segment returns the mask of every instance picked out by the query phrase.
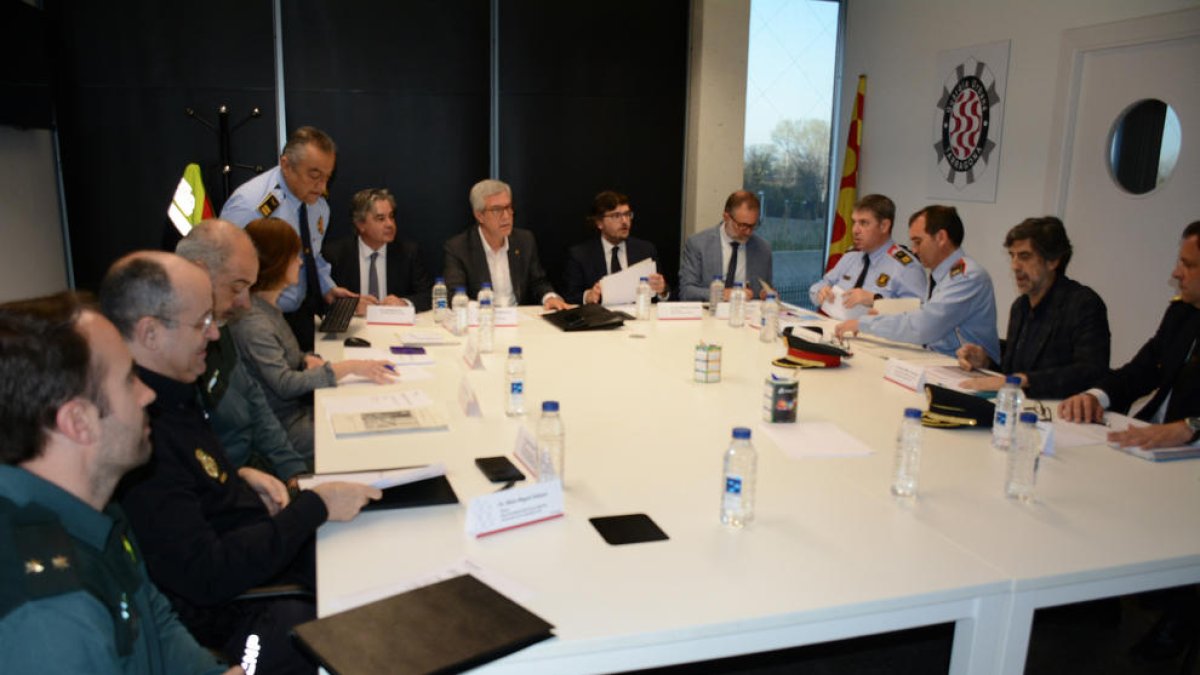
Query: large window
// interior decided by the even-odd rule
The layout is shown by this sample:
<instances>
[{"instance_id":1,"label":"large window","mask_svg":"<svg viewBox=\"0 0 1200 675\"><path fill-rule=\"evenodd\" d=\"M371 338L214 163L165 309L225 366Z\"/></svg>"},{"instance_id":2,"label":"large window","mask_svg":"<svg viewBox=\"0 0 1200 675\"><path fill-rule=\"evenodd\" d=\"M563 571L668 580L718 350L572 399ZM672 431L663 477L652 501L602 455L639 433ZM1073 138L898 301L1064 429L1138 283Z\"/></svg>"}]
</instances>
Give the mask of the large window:
<instances>
[{"instance_id":1,"label":"large window","mask_svg":"<svg viewBox=\"0 0 1200 675\"><path fill-rule=\"evenodd\" d=\"M836 65L841 3L829 0L752 0L751 7L747 88L744 185L763 201L762 224L758 231L772 246L774 258L774 282L784 301L809 306L807 288L823 274L829 211L830 132L834 110Z\"/></svg>"}]
</instances>

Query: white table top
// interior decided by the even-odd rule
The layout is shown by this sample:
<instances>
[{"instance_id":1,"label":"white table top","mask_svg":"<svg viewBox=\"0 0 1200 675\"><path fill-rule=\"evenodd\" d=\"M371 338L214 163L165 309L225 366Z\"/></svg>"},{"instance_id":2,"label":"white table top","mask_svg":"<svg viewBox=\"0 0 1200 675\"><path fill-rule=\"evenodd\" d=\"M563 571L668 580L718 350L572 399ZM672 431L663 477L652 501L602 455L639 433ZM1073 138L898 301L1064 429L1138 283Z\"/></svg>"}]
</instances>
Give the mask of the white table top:
<instances>
[{"instance_id":1,"label":"white table top","mask_svg":"<svg viewBox=\"0 0 1200 675\"><path fill-rule=\"evenodd\" d=\"M357 384L317 392L317 470L327 472L442 462L463 504L364 514L350 524L325 524L318 535L318 585L321 613L327 613L343 599L423 576L465 558L520 588L518 601L556 626L556 638L493 663L491 668L525 670L563 658L622 650L619 657L579 662L582 670L655 665L962 618L947 606L1019 590L1166 569L1200 567L1200 461L1157 465L1102 447L1075 448L1044 459L1038 478L1038 503L1026 506L1003 498L1004 455L990 448L986 431L926 430L919 499L897 502L889 493L895 432L904 406L924 407L924 397L882 380L883 361L862 349L840 369L803 371L798 375L800 421L832 421L876 451L866 458L790 459L760 429L763 380L783 344L761 344L752 328L733 329L718 320L630 322L617 332L563 334L524 308L520 327L496 329L496 353L483 355L485 370L467 371L461 359L462 346L432 347L435 378L392 387L422 389L447 409L451 430L334 441L322 408L327 397L364 394L389 389ZM467 501L495 489L474 467L474 457L511 453L519 423L534 428L541 399L559 399L566 430L565 517L478 540L463 533ZM718 523L722 457L732 426L750 426L759 455L757 521L745 531L731 531ZM645 512L669 535L670 541L613 547L598 537L588 517ZM503 416L503 363L510 343L525 348L528 413L524 421ZM692 381L692 348L701 339L723 345L723 382L703 385ZM356 322L351 331L384 348L407 328L367 326ZM463 376L476 390L484 417L465 418L456 402ZM317 345L328 358L340 357L341 340ZM764 639L727 639L743 633Z\"/></svg>"}]
</instances>

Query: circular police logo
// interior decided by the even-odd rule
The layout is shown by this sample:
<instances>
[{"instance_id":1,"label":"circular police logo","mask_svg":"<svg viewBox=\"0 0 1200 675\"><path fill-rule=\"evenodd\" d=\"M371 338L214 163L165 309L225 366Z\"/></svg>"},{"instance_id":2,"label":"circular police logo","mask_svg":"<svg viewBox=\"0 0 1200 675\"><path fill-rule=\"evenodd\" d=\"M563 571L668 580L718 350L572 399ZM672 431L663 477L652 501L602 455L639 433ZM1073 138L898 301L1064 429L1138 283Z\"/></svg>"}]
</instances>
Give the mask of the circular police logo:
<instances>
[{"instance_id":1,"label":"circular police logo","mask_svg":"<svg viewBox=\"0 0 1200 675\"><path fill-rule=\"evenodd\" d=\"M973 183L986 167L996 144L989 136L992 109L999 101L994 76L986 64L972 57L956 67L945 82L937 106L935 117L936 127L934 137L939 169L946 177L946 181L959 187Z\"/></svg>"}]
</instances>

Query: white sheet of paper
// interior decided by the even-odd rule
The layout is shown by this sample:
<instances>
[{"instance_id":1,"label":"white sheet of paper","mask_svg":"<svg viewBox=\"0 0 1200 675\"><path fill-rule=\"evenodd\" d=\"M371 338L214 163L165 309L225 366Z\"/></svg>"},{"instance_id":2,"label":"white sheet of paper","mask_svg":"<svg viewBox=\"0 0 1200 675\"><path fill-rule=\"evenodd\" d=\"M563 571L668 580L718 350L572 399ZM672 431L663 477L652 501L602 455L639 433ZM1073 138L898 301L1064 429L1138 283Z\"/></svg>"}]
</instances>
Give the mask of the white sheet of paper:
<instances>
[{"instance_id":1,"label":"white sheet of paper","mask_svg":"<svg viewBox=\"0 0 1200 675\"><path fill-rule=\"evenodd\" d=\"M436 330L413 330L395 334L401 343L405 345L427 346L446 345L454 345L459 344L459 340L454 336L448 332Z\"/></svg>"},{"instance_id":2,"label":"white sheet of paper","mask_svg":"<svg viewBox=\"0 0 1200 675\"><path fill-rule=\"evenodd\" d=\"M394 305L371 305L367 307L366 320L368 324L381 325L413 325L415 321L415 308L411 305L398 306Z\"/></svg>"},{"instance_id":3,"label":"white sheet of paper","mask_svg":"<svg viewBox=\"0 0 1200 675\"><path fill-rule=\"evenodd\" d=\"M638 262L614 274L604 276L600 280L603 306L609 306L636 302L637 286L641 277L657 273L656 262L649 258Z\"/></svg>"},{"instance_id":4,"label":"white sheet of paper","mask_svg":"<svg viewBox=\"0 0 1200 675\"><path fill-rule=\"evenodd\" d=\"M415 389L408 390L358 396L332 396L324 399L324 405L327 415L346 413L384 411L428 406L433 404L433 400L422 390Z\"/></svg>"},{"instance_id":5,"label":"white sheet of paper","mask_svg":"<svg viewBox=\"0 0 1200 675\"><path fill-rule=\"evenodd\" d=\"M816 457L843 457L864 456L872 454L873 450L831 422L815 421L790 424L760 424L759 429L769 437L792 459Z\"/></svg>"},{"instance_id":6,"label":"white sheet of paper","mask_svg":"<svg viewBox=\"0 0 1200 675\"><path fill-rule=\"evenodd\" d=\"M494 534L563 516L563 497L561 484L557 479L481 495L469 500L465 526L466 533L478 537Z\"/></svg>"},{"instance_id":7,"label":"white sheet of paper","mask_svg":"<svg viewBox=\"0 0 1200 675\"><path fill-rule=\"evenodd\" d=\"M827 300L822 304L821 309L829 316L840 321L859 318L867 314L870 308L860 305L850 308L844 306L844 300L845 290L840 287L832 287L833 297Z\"/></svg>"},{"instance_id":8,"label":"white sheet of paper","mask_svg":"<svg viewBox=\"0 0 1200 675\"><path fill-rule=\"evenodd\" d=\"M369 589L330 601L325 607L326 615L338 613L379 600L466 574L470 574L516 602L524 604L536 596L533 591L505 577L494 571L483 567L467 558L463 558L447 566L394 583Z\"/></svg>"},{"instance_id":9,"label":"white sheet of paper","mask_svg":"<svg viewBox=\"0 0 1200 675\"><path fill-rule=\"evenodd\" d=\"M422 380L432 379L433 375L432 371L426 368L420 367L408 367L404 368L397 368L391 384L405 383ZM365 384L376 385L373 381L365 377L355 374L350 374L338 381L338 386L358 385Z\"/></svg>"},{"instance_id":10,"label":"white sheet of paper","mask_svg":"<svg viewBox=\"0 0 1200 675\"><path fill-rule=\"evenodd\" d=\"M343 347L343 359L383 360L388 361L397 366L415 366L434 365L434 358L428 354L393 354L389 349L373 347Z\"/></svg>"},{"instance_id":11,"label":"white sheet of paper","mask_svg":"<svg viewBox=\"0 0 1200 675\"><path fill-rule=\"evenodd\" d=\"M919 309L921 305L920 298L907 297L905 298L885 298L876 300L873 305L879 315L885 315L898 314Z\"/></svg>"},{"instance_id":12,"label":"white sheet of paper","mask_svg":"<svg viewBox=\"0 0 1200 675\"><path fill-rule=\"evenodd\" d=\"M310 489L318 485L333 482L348 482L369 485L381 489L385 489L445 475L445 465L441 463L436 463L425 466L382 470L321 474L299 478L298 483L301 490Z\"/></svg>"},{"instance_id":13,"label":"white sheet of paper","mask_svg":"<svg viewBox=\"0 0 1200 675\"><path fill-rule=\"evenodd\" d=\"M1145 426L1146 422L1118 413L1109 412L1105 414L1105 424L1083 423L1068 422L1060 419L1055 419L1053 425L1055 430L1056 446L1060 448L1068 448L1091 445L1108 445L1107 434L1111 432L1123 431L1132 426Z\"/></svg>"}]
</instances>

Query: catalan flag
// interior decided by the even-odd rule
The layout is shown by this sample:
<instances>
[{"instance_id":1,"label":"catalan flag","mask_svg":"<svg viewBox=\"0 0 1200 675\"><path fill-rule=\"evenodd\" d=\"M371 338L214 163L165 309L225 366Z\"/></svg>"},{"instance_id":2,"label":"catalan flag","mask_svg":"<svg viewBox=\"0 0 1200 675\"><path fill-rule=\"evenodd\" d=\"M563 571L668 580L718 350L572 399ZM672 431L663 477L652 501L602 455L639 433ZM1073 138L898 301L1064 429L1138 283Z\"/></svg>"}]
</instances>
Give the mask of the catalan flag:
<instances>
[{"instance_id":1,"label":"catalan flag","mask_svg":"<svg viewBox=\"0 0 1200 675\"><path fill-rule=\"evenodd\" d=\"M857 197L857 184L862 135L862 129L866 82L866 75L859 76L853 116L850 123L846 148L837 199L837 208L833 227L831 232L826 271L832 269L837 263L842 255L853 247L852 232L851 228L853 207Z\"/></svg>"}]
</instances>

